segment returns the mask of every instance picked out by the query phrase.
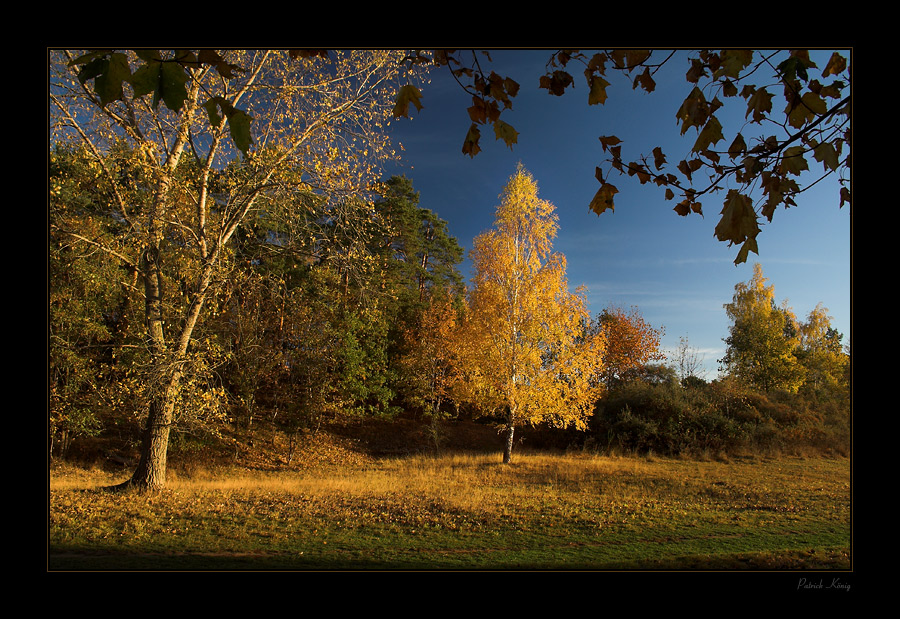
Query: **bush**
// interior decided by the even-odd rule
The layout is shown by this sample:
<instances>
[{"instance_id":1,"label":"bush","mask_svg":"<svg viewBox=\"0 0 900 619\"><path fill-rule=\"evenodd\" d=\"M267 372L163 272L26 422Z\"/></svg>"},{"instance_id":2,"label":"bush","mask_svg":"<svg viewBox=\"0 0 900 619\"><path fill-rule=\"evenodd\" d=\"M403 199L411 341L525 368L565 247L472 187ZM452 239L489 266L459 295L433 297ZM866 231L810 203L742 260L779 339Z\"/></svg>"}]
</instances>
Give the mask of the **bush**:
<instances>
[{"instance_id":1,"label":"bush","mask_svg":"<svg viewBox=\"0 0 900 619\"><path fill-rule=\"evenodd\" d=\"M675 454L721 449L734 446L743 441L746 432L737 421L728 418L710 406L708 398L700 391L684 389L674 382L650 383L636 381L627 384L612 392L598 404L593 427L596 437L604 437L625 449L642 452L651 450L662 454Z\"/></svg>"},{"instance_id":2,"label":"bush","mask_svg":"<svg viewBox=\"0 0 900 619\"><path fill-rule=\"evenodd\" d=\"M657 424L653 421L643 416L634 414L627 403L617 415L610 428L612 433L616 438L616 442L623 450L643 452L658 449L659 431Z\"/></svg>"},{"instance_id":3,"label":"bush","mask_svg":"<svg viewBox=\"0 0 900 619\"><path fill-rule=\"evenodd\" d=\"M749 447L762 450L803 449L809 448L846 453L849 449L849 403L836 399L814 400L802 395L781 392L761 393L728 378L704 384L693 382L689 388L672 381L658 379L658 373L650 373L648 381L634 380L616 386L597 405L591 425L591 441L596 444L616 445L624 450L675 455L733 451Z\"/></svg>"}]
</instances>

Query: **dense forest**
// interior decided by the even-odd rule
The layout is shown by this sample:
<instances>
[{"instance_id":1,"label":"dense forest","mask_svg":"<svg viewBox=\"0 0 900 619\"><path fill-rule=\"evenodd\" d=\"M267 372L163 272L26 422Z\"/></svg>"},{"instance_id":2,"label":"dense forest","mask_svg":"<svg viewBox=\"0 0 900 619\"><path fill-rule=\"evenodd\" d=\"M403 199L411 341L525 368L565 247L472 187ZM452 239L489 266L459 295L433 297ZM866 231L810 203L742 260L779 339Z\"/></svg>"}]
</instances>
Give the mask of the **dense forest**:
<instances>
[{"instance_id":1,"label":"dense forest","mask_svg":"<svg viewBox=\"0 0 900 619\"><path fill-rule=\"evenodd\" d=\"M209 449L269 449L257 437L277 437L287 466L300 443L341 423L416 421L428 429L437 449L444 424L470 422L503 429L504 461L510 461L517 427L541 433L537 446L689 455L746 450L818 450L850 453L850 349L821 305L802 318L777 300L759 265L723 309L731 323L718 377L705 377L688 341L666 358L660 346L661 327L648 324L637 307L608 306L591 316L579 291L569 291L564 256L552 251L556 222L552 205L540 199L536 180L521 166L507 183L493 230L474 240L472 282L462 281L463 249L444 221L420 201L411 177L381 177L378 162L394 157L381 125L394 107L396 53L344 52L327 62L285 54L242 52L232 65L208 62L189 69L194 82L173 81L185 98L166 101L166 90L144 90L137 68L125 94L106 97L79 54L51 54L51 139L48 158L48 439L50 459L121 457L136 465L132 484L164 486L167 457ZM254 118L254 149L246 153L241 142L242 109ZM172 65L155 60L160 85ZM96 58L139 66L126 56Z\"/></svg>"}]
</instances>

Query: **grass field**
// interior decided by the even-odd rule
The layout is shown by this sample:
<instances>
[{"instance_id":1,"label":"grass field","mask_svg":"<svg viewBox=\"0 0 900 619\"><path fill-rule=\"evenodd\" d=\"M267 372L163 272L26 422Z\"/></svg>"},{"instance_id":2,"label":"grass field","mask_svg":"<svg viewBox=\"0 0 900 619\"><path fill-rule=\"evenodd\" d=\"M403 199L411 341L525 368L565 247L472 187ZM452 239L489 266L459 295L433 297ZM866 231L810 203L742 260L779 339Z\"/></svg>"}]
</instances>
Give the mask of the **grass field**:
<instances>
[{"instance_id":1,"label":"grass field","mask_svg":"<svg viewBox=\"0 0 900 619\"><path fill-rule=\"evenodd\" d=\"M122 479L98 470L56 467L50 472L48 570L62 570L646 570L829 570L836 574L851 569L851 505L850 462L847 458L733 458L728 461L520 453L512 465L501 465L499 454L425 456L385 459L349 467L323 466L304 472L195 471L172 480L166 492L148 495L107 493L97 488Z\"/></svg>"}]
</instances>

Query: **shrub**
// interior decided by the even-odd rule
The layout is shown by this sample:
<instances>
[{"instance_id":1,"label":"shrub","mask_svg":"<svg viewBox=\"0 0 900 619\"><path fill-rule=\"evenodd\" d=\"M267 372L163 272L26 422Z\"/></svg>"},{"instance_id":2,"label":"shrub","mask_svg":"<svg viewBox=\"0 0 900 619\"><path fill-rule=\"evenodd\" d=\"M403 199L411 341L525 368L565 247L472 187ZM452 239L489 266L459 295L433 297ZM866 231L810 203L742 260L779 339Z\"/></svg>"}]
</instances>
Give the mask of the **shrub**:
<instances>
[{"instance_id":1,"label":"shrub","mask_svg":"<svg viewBox=\"0 0 900 619\"><path fill-rule=\"evenodd\" d=\"M598 438L606 436L621 447L635 451L652 451L667 454L727 449L743 443L749 431L739 422L723 414L712 405L708 396L701 390L683 388L673 381L650 383L634 381L611 392L598 404L593 429Z\"/></svg>"},{"instance_id":2,"label":"shrub","mask_svg":"<svg viewBox=\"0 0 900 619\"><path fill-rule=\"evenodd\" d=\"M748 447L764 450L781 449L804 450L808 448L846 453L850 447L849 400L836 398L821 399L784 392L761 393L730 378L704 383L691 382L691 387L681 386L677 381L659 380L661 373L646 373L647 380L632 380L616 386L597 405L591 427L591 435L595 444L621 447L626 450L667 454L726 452Z\"/></svg>"}]
</instances>

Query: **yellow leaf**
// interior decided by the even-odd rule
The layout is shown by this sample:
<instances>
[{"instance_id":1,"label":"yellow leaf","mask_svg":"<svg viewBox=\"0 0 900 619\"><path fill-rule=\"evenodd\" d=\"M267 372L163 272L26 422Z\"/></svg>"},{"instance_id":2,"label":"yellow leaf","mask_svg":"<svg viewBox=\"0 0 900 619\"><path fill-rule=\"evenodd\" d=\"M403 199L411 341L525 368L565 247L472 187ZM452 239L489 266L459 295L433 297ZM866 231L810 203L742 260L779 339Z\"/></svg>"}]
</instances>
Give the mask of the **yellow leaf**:
<instances>
[{"instance_id":1,"label":"yellow leaf","mask_svg":"<svg viewBox=\"0 0 900 619\"><path fill-rule=\"evenodd\" d=\"M598 215L602 214L607 209L614 211L614 204L613 197L618 191L616 187L608 183L604 183L596 193L590 204L590 208Z\"/></svg>"},{"instance_id":2,"label":"yellow leaf","mask_svg":"<svg viewBox=\"0 0 900 619\"><path fill-rule=\"evenodd\" d=\"M742 243L748 238L755 238L760 230L757 221L756 214L753 208L751 199L735 190L729 190L722 212L722 216L715 229L715 235L721 241L728 241L732 243Z\"/></svg>"},{"instance_id":3,"label":"yellow leaf","mask_svg":"<svg viewBox=\"0 0 900 619\"><path fill-rule=\"evenodd\" d=\"M708 149L711 145L716 143L724 138L721 124L715 116L711 116L699 135L692 150L695 152L700 152Z\"/></svg>"},{"instance_id":4,"label":"yellow leaf","mask_svg":"<svg viewBox=\"0 0 900 619\"><path fill-rule=\"evenodd\" d=\"M398 118L405 117L409 117L409 107L410 103L415 105L417 111L421 111L422 107L420 100L422 96L421 91L411 84L402 86L398 94L393 111L394 117Z\"/></svg>"},{"instance_id":5,"label":"yellow leaf","mask_svg":"<svg viewBox=\"0 0 900 619\"><path fill-rule=\"evenodd\" d=\"M469 155L470 157L474 157L481 150L479 145L480 131L474 122L470 127L463 144L462 152Z\"/></svg>"},{"instance_id":6,"label":"yellow leaf","mask_svg":"<svg viewBox=\"0 0 900 619\"><path fill-rule=\"evenodd\" d=\"M780 170L781 174L787 174L800 175L801 172L808 169L808 164L803 154L805 149L801 146L795 146L787 149L784 153L781 161Z\"/></svg>"},{"instance_id":7,"label":"yellow leaf","mask_svg":"<svg viewBox=\"0 0 900 619\"><path fill-rule=\"evenodd\" d=\"M498 120L493 125L496 139L501 139L512 149L512 144L517 143L517 138L518 134L513 127L504 121Z\"/></svg>"},{"instance_id":8,"label":"yellow leaf","mask_svg":"<svg viewBox=\"0 0 900 619\"><path fill-rule=\"evenodd\" d=\"M604 104L607 98L606 88L610 85L605 79L598 75L590 75L589 80L590 90L588 100L589 105Z\"/></svg>"}]
</instances>

